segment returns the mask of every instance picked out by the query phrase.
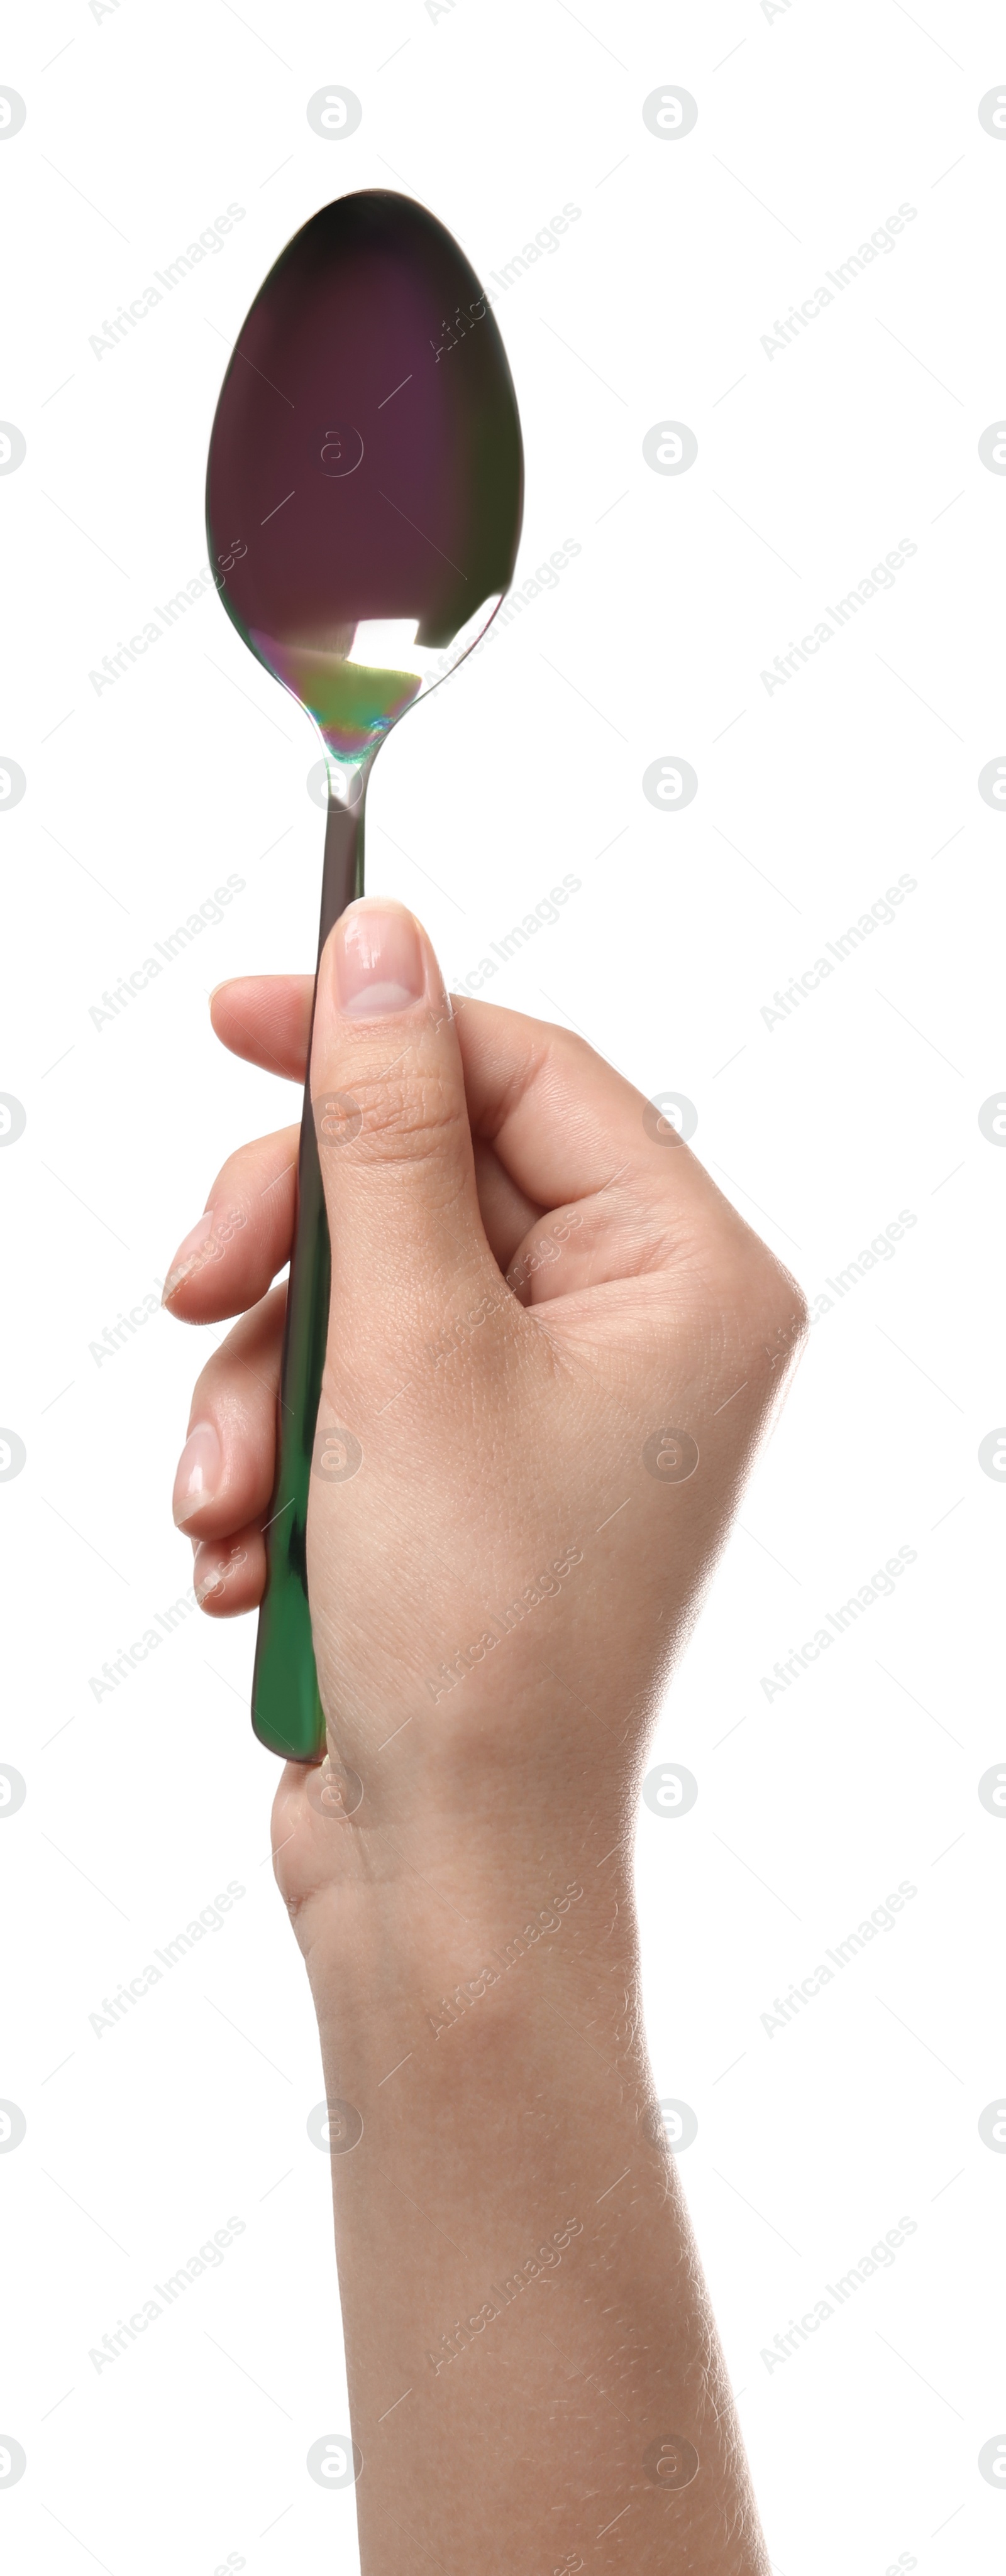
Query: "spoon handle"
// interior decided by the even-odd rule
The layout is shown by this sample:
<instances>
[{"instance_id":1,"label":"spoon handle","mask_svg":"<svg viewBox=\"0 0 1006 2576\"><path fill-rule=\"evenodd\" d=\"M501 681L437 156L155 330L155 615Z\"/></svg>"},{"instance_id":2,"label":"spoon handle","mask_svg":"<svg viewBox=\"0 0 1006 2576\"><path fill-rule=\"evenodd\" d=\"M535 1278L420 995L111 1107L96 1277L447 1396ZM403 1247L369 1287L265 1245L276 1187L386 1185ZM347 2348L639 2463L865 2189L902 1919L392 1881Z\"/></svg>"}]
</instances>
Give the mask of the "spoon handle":
<instances>
[{"instance_id":1,"label":"spoon handle","mask_svg":"<svg viewBox=\"0 0 1006 2576\"><path fill-rule=\"evenodd\" d=\"M252 1691L252 1723L257 1737L271 1750L294 1761L312 1763L325 1752L326 1728L318 1687L307 1590L306 1531L311 1465L327 1336L331 1271L330 1243L311 1098L310 1042L299 1150L296 1228L290 1266L278 1412L276 1483L265 1533L266 1585L260 1610ZM326 832L318 954L340 914L363 890L363 794L352 808L330 799Z\"/></svg>"}]
</instances>

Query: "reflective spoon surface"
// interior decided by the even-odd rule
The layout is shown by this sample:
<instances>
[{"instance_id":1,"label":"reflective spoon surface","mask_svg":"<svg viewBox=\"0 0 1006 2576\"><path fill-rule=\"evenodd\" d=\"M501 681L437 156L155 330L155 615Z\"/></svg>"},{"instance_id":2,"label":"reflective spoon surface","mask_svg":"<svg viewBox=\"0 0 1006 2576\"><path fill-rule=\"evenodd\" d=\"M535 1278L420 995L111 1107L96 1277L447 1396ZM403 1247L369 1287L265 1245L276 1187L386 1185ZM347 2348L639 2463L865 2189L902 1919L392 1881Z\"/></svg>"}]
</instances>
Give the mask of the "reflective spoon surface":
<instances>
[{"instance_id":1,"label":"reflective spoon surface","mask_svg":"<svg viewBox=\"0 0 1006 2576\"><path fill-rule=\"evenodd\" d=\"M453 670L486 628L512 578L522 516L523 462L517 403L503 345L485 295L457 243L425 207L393 192L365 190L319 210L285 248L249 309L224 379L211 434L207 480L207 537L222 602L249 649L306 709L323 741L330 775L318 953L344 907L362 893L365 785L376 751L401 714ZM330 1250L308 1069L301 1131L296 1229L290 1269L277 1436L277 1479L265 1536L267 1567L253 1679L252 1720L258 1738L280 1755L311 1763L324 1751L325 1731L313 1653L306 1571L307 1505L329 1310Z\"/></svg>"}]
</instances>

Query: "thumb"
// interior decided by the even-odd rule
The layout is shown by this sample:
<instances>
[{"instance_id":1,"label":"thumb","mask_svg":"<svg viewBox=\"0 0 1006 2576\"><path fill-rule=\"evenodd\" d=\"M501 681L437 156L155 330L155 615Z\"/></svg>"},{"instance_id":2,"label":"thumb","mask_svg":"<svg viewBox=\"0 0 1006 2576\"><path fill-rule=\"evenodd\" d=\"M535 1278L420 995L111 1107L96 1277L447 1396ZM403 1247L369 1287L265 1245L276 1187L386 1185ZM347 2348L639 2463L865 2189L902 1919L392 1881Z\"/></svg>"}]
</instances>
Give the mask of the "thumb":
<instances>
[{"instance_id":1,"label":"thumb","mask_svg":"<svg viewBox=\"0 0 1006 2576\"><path fill-rule=\"evenodd\" d=\"M430 1339L443 1322L444 1307L494 1267L480 1217L462 1063L452 1012L433 948L421 926L404 906L383 898L363 898L343 913L325 944L319 969L310 1065L310 1086L332 1250L331 1343L365 1327L365 1341Z\"/></svg>"}]
</instances>

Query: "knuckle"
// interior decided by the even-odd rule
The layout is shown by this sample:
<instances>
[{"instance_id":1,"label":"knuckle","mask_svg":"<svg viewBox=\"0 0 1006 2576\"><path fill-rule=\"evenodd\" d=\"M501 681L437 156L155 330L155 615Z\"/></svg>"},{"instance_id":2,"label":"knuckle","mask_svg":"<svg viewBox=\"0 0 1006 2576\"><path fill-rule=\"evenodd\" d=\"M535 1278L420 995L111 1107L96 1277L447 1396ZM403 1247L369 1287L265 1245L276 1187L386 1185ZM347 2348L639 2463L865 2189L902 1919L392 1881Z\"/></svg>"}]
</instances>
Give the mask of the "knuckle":
<instances>
[{"instance_id":1,"label":"knuckle","mask_svg":"<svg viewBox=\"0 0 1006 2576\"><path fill-rule=\"evenodd\" d=\"M779 1369L797 1355L807 1335L809 1320L807 1300L797 1281L761 1238L731 1211L708 1246L708 1258L703 1264L705 1295L728 1332L731 1343L749 1355L754 1364L763 1351L771 1369Z\"/></svg>"},{"instance_id":2,"label":"knuckle","mask_svg":"<svg viewBox=\"0 0 1006 2576\"><path fill-rule=\"evenodd\" d=\"M456 1086L446 1081L439 1069L430 1068L391 1078L355 1079L352 1096L360 1115L359 1127L342 1148L340 1162L356 1165L419 1166L453 1151L467 1132L467 1118Z\"/></svg>"},{"instance_id":3,"label":"knuckle","mask_svg":"<svg viewBox=\"0 0 1006 2576\"><path fill-rule=\"evenodd\" d=\"M796 1357L808 1333L809 1311L805 1294L782 1262L755 1237L753 1253L748 1257L744 1299L746 1326L753 1348L763 1348L774 1368Z\"/></svg>"}]
</instances>

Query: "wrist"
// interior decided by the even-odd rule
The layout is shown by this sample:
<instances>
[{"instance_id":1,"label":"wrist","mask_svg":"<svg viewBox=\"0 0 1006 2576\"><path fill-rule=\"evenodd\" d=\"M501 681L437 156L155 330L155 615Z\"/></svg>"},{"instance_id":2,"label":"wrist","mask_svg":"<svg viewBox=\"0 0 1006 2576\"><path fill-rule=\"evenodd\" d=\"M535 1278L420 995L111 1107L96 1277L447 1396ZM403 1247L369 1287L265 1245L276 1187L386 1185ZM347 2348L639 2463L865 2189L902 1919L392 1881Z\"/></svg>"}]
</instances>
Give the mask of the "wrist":
<instances>
[{"instance_id":1,"label":"wrist","mask_svg":"<svg viewBox=\"0 0 1006 2576\"><path fill-rule=\"evenodd\" d=\"M354 2067L359 2085L385 2081L388 2070L409 2055L413 2077L442 2058L451 2040L491 2026L500 2047L547 2006L575 2045L600 2048L613 2063L637 2046L638 1947L629 1851L620 1844L595 1858L592 1836L530 1836L524 1827L489 1839L427 1828L420 1843L398 1834L393 1841L355 1821L322 1829L338 1850L316 1846L314 1882L290 1906L305 1959L326 2057Z\"/></svg>"}]
</instances>

